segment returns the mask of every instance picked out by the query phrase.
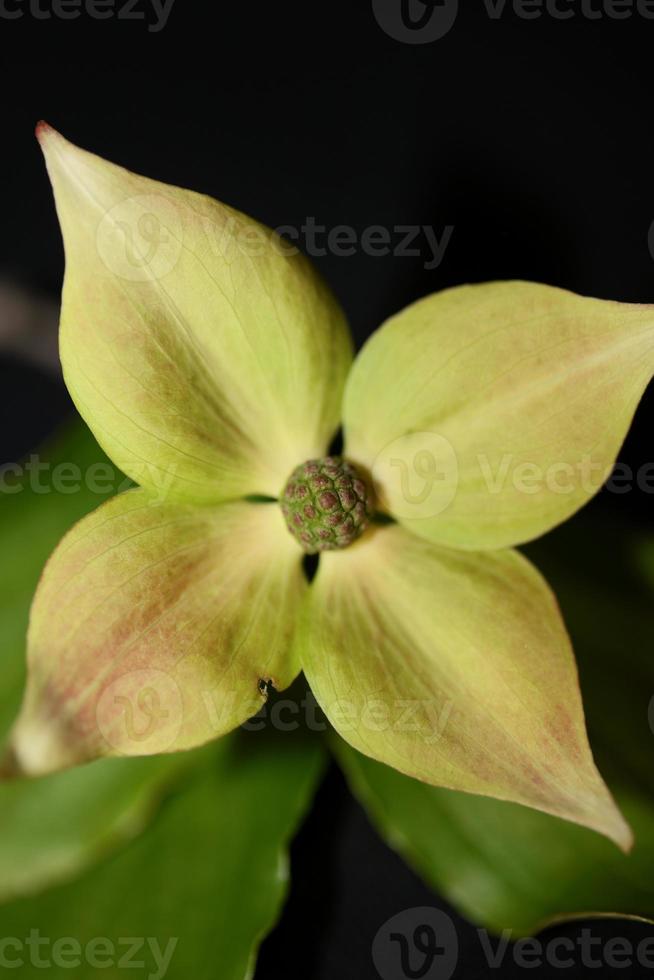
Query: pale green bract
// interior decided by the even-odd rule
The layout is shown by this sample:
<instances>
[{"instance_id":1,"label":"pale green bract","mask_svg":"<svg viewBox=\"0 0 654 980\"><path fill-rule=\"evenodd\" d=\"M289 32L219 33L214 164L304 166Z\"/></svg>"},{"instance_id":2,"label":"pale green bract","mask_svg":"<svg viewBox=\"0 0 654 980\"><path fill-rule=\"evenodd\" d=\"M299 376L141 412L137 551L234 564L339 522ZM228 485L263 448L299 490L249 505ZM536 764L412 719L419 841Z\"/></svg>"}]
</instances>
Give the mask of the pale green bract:
<instances>
[{"instance_id":1,"label":"pale green bract","mask_svg":"<svg viewBox=\"0 0 654 980\"><path fill-rule=\"evenodd\" d=\"M605 528L597 518L586 514L530 546L531 554L547 569L570 625L581 672L588 725L597 756L635 832L635 846L631 855L622 854L605 838L536 810L426 785L361 755L336 737L332 741L341 767L378 831L426 880L465 916L493 931L529 936L563 919L623 915L654 921L654 775L651 756L654 674L650 643L654 626L654 538L629 527L612 526L604 539L610 546L610 557L598 562L596 543Z\"/></svg>"},{"instance_id":2,"label":"pale green bract","mask_svg":"<svg viewBox=\"0 0 654 980\"><path fill-rule=\"evenodd\" d=\"M208 198L134 175L73 146L44 124L38 130L53 185L66 253L60 347L66 382L79 410L113 461L140 485L80 522L51 556L34 601L28 640L29 684L10 747L13 769L36 775L101 756L150 754L185 749L223 734L257 711L270 683L283 690L303 668L323 709L341 736L369 756L425 782L520 803L595 829L627 849L632 837L591 759L571 646L551 591L528 561L509 549L564 520L594 494L610 470L654 366L654 308L601 301L530 283L498 283L454 289L422 300L381 326L351 367L351 344L343 313L306 261L254 221ZM302 555L275 502L292 471L307 460L324 458L342 415L346 457L374 488L379 510L394 520L372 526L351 546L322 556L316 580L308 587L301 570Z\"/></svg>"}]
</instances>

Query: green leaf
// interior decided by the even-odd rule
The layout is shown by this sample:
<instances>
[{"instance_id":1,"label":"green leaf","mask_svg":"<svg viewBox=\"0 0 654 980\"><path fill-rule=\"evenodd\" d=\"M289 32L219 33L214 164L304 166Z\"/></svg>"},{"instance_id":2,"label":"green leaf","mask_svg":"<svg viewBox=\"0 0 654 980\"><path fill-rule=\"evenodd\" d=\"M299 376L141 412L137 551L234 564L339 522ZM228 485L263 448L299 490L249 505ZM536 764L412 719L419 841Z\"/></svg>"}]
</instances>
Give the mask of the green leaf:
<instances>
[{"instance_id":1,"label":"green leaf","mask_svg":"<svg viewBox=\"0 0 654 980\"><path fill-rule=\"evenodd\" d=\"M583 829L520 806L429 787L370 760L338 741L334 748L352 787L383 836L436 888L445 894L468 917L496 931L510 927L517 934L530 934L553 919L600 913L654 918L654 780L650 701L654 687L654 665L650 656L654 624L654 540L642 545L601 527L602 548L607 560L597 561L597 542L601 530L577 521L530 549L557 589L577 650L590 737L598 759L635 834L635 847L627 858L602 838ZM646 581L641 570L646 568L652 576Z\"/></svg>"},{"instance_id":2,"label":"green leaf","mask_svg":"<svg viewBox=\"0 0 654 980\"><path fill-rule=\"evenodd\" d=\"M78 944L80 965L64 972L70 978L95 976L92 941L104 937L106 967L97 973L108 979L125 977L118 960L128 952L126 937L141 937L144 941L135 959L144 965L130 970L130 976L182 980L244 980L252 977L258 943L275 924L287 890L288 874L287 845L308 805L322 768L322 745L296 733L273 736L237 734L195 754L205 762L179 795L166 802L150 829L129 846L75 882L0 909L1 935L24 938L35 928L51 943L40 948L42 958L54 963L55 941L69 936ZM23 944L22 951L5 950L6 957L22 956L21 978L41 977L44 971L30 962L30 949ZM159 963L152 949L160 953Z\"/></svg>"},{"instance_id":3,"label":"green leaf","mask_svg":"<svg viewBox=\"0 0 654 980\"><path fill-rule=\"evenodd\" d=\"M67 256L59 342L66 384L80 412L112 459L139 484L166 496L213 503L253 494L277 496L294 467L305 459L323 455L339 423L342 392L351 361L351 342L343 313L333 296L298 250L250 218L208 197L138 176L72 145L44 123L37 130L53 186Z\"/></svg>"},{"instance_id":4,"label":"green leaf","mask_svg":"<svg viewBox=\"0 0 654 980\"><path fill-rule=\"evenodd\" d=\"M496 548L531 540L560 523L585 504L604 483L627 432L642 393L654 373L654 307L584 298L563 290L529 282L497 282L454 288L424 298L390 319L371 337L357 358L347 384L344 402L345 452L351 460L371 472L381 506L419 536L441 544L469 549Z\"/></svg>"},{"instance_id":5,"label":"green leaf","mask_svg":"<svg viewBox=\"0 0 654 980\"><path fill-rule=\"evenodd\" d=\"M181 771L189 766L191 759L181 756L133 760L109 760L39 779L0 784L0 901L31 893L51 884L74 877L86 867L139 833L148 825L166 791L177 783Z\"/></svg>"},{"instance_id":6,"label":"green leaf","mask_svg":"<svg viewBox=\"0 0 654 980\"><path fill-rule=\"evenodd\" d=\"M576 668L571 646L553 594L532 564L516 551L470 552L441 548L394 525L374 529L344 551L325 553L309 593L297 638L303 668L316 698L338 732L356 749L406 774L434 785L526 804L597 830L628 850L631 834L594 764L587 739Z\"/></svg>"}]
</instances>

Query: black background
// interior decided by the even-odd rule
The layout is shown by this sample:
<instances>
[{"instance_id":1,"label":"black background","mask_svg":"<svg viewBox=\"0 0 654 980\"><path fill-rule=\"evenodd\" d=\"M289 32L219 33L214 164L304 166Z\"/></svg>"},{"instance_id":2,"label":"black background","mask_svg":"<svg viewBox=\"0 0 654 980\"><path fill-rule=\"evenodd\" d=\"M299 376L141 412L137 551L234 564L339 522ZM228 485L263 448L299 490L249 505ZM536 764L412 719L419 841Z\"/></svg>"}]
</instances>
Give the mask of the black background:
<instances>
[{"instance_id":1,"label":"black background","mask_svg":"<svg viewBox=\"0 0 654 980\"><path fill-rule=\"evenodd\" d=\"M177 0L168 23L158 34L138 20L39 20L27 11L15 21L0 18L3 94L2 118L0 271L55 297L60 287L64 259L51 194L32 128L43 117L74 142L147 175L209 193L273 225L301 226L309 216L326 227L417 224L455 227L441 266L426 271L425 257L327 256L315 260L346 308L358 344L387 316L425 293L467 281L516 277L539 280L603 298L654 303L654 261L647 244L653 216L652 22L635 15L628 19L520 19L508 8L499 20L490 19L482 2L468 3L447 36L429 45L402 44L382 31L368 2L223 3ZM332 772L293 851L294 889L280 929L264 944L256 979L375 980L369 945L384 920L402 908L440 903L375 836L336 772ZM60 383L0 354L0 462L26 453L71 409ZM635 492L623 497L604 493L590 506L598 513L652 526L652 496ZM648 392L620 458L635 467L651 459L651 428L654 400ZM488 975L473 928L456 918L463 954L455 977ZM592 926L596 935L646 935L646 926L609 922ZM580 926L557 927L556 934L578 935ZM607 968L591 970L593 976L611 975ZM558 974L586 975L581 967ZM145 0L135 10L150 10Z\"/></svg>"}]
</instances>

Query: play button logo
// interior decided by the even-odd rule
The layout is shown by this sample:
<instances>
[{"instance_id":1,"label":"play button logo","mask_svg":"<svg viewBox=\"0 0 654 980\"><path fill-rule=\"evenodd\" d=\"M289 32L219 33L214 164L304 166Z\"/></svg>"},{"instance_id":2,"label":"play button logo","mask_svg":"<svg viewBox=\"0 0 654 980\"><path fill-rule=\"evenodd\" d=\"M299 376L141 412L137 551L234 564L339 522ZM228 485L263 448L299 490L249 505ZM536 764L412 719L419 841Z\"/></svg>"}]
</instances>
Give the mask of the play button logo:
<instances>
[{"instance_id":1,"label":"play button logo","mask_svg":"<svg viewBox=\"0 0 654 980\"><path fill-rule=\"evenodd\" d=\"M400 42L411 44L426 44L439 40L447 34L454 24L458 13L458 0L373 0L372 4L375 17L381 28L391 37Z\"/></svg>"}]
</instances>

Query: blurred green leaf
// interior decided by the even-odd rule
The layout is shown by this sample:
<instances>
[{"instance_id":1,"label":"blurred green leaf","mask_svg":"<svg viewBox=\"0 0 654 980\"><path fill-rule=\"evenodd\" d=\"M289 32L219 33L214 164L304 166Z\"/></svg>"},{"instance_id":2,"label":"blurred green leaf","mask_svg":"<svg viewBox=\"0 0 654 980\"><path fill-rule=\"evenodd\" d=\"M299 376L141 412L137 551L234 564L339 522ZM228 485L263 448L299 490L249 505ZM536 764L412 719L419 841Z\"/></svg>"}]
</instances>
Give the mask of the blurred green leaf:
<instances>
[{"instance_id":1,"label":"blurred green leaf","mask_svg":"<svg viewBox=\"0 0 654 980\"><path fill-rule=\"evenodd\" d=\"M33 946L24 942L35 929L42 940L37 954L54 968L63 968L56 940L72 939L79 953L69 957L64 976L123 978L131 942L134 948L130 976L177 980L243 980L252 976L259 941L274 926L287 889L288 873L287 843L308 806L323 765L322 743L303 738L300 732L276 735L236 733L194 754L204 762L176 796L167 801L146 833L76 881L0 909L0 936L15 938L13 948L3 950L7 960L22 959L21 978L41 977L45 968L34 963ZM97 955L97 938L104 940L102 957Z\"/></svg>"},{"instance_id":2,"label":"blurred green leaf","mask_svg":"<svg viewBox=\"0 0 654 980\"><path fill-rule=\"evenodd\" d=\"M601 770L635 832L636 846L628 858L600 835L524 807L431 787L410 779L355 752L339 739L334 748L352 788L382 834L433 887L445 894L465 915L495 931L511 928L518 934L531 934L552 919L602 913L631 915L654 919L654 736L649 724L654 715L649 703L654 695L654 540L640 541L633 535L579 518L529 548L530 556L547 576L560 601L577 652L591 743Z\"/></svg>"},{"instance_id":3,"label":"blurred green leaf","mask_svg":"<svg viewBox=\"0 0 654 980\"><path fill-rule=\"evenodd\" d=\"M109 760L40 779L0 784L0 902L37 891L53 883L72 877L113 848L123 844L145 828L167 790L176 783L176 778L193 760L185 754L129 760Z\"/></svg>"}]
</instances>

